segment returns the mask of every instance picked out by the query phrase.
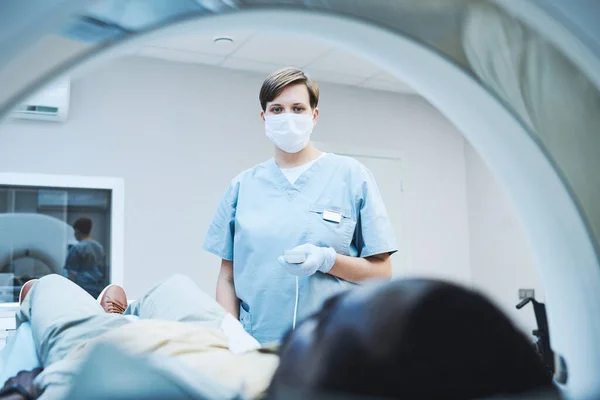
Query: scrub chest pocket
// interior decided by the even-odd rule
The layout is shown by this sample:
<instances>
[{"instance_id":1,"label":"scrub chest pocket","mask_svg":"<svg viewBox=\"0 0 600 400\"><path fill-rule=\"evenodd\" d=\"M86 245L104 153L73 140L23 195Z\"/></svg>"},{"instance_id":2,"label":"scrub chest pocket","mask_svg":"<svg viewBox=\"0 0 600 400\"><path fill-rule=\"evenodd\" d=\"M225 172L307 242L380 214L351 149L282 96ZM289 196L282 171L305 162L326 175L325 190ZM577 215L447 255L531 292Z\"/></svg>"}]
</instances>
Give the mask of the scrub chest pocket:
<instances>
[{"instance_id":1,"label":"scrub chest pocket","mask_svg":"<svg viewBox=\"0 0 600 400\"><path fill-rule=\"evenodd\" d=\"M252 318L250 313L249 312L248 305L242 302L240 305L240 321L245 331L252 335Z\"/></svg>"},{"instance_id":2,"label":"scrub chest pocket","mask_svg":"<svg viewBox=\"0 0 600 400\"><path fill-rule=\"evenodd\" d=\"M317 246L328 247L333 247L338 254L349 255L350 251L350 247L356 226L356 222L352 217L350 210L329 205L316 204L310 206L308 218L308 242Z\"/></svg>"}]
</instances>

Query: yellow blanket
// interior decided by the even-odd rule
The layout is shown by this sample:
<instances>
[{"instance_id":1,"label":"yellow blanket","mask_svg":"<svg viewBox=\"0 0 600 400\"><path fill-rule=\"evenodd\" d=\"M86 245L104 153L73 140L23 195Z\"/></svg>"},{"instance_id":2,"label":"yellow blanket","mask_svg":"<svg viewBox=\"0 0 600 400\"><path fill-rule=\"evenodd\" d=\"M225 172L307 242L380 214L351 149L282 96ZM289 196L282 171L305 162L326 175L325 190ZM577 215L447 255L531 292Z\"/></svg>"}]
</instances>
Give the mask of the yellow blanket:
<instances>
[{"instance_id":1,"label":"yellow blanket","mask_svg":"<svg viewBox=\"0 0 600 400\"><path fill-rule=\"evenodd\" d=\"M92 347L99 342L117 345L129 353L136 355L154 353L173 357L184 362L187 366L220 383L243 391L246 396L253 398L261 397L265 392L278 365L278 357L274 354L256 351L252 351L241 354L234 354L229 351L226 337L220 330L176 322L155 320L139 320L118 328L80 345L70 354L68 358L77 359L83 358Z\"/></svg>"}]
</instances>

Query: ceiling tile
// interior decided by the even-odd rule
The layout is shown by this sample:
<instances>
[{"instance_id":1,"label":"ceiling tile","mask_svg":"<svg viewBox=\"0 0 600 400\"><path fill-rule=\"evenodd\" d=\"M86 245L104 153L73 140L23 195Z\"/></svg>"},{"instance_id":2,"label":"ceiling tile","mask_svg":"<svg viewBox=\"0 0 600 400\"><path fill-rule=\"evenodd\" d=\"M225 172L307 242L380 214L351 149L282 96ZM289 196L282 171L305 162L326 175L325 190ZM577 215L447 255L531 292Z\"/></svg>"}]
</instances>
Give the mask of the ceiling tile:
<instances>
[{"instance_id":1,"label":"ceiling tile","mask_svg":"<svg viewBox=\"0 0 600 400\"><path fill-rule=\"evenodd\" d=\"M311 68L306 68L305 71L311 79L314 79L317 83L326 82L342 84L347 85L357 85L361 83L365 80L363 77L349 75L332 72L328 71L324 71Z\"/></svg>"},{"instance_id":2,"label":"ceiling tile","mask_svg":"<svg viewBox=\"0 0 600 400\"><path fill-rule=\"evenodd\" d=\"M372 89L382 90L401 93L410 94L416 94L418 93L404 83L399 81L391 82L379 79L371 79L363 82L360 86Z\"/></svg>"},{"instance_id":3,"label":"ceiling tile","mask_svg":"<svg viewBox=\"0 0 600 400\"><path fill-rule=\"evenodd\" d=\"M211 65L218 65L223 62L225 58L221 56L206 54L193 53L189 53L187 62L193 63L197 63Z\"/></svg>"},{"instance_id":4,"label":"ceiling tile","mask_svg":"<svg viewBox=\"0 0 600 400\"><path fill-rule=\"evenodd\" d=\"M329 50L330 46L319 42L302 39L298 37L285 35L281 36L275 36L257 35L252 37L249 41L239 48L233 55L237 58L281 65L286 66L292 65L299 66L303 66L318 57L324 54Z\"/></svg>"},{"instance_id":5,"label":"ceiling tile","mask_svg":"<svg viewBox=\"0 0 600 400\"><path fill-rule=\"evenodd\" d=\"M236 51L254 33L246 31L229 31L227 32L217 32L213 35L193 35L175 36L167 37L151 42L151 46L181 50L206 54L210 54L226 56ZM225 45L214 43L214 37L230 37L234 39L234 43Z\"/></svg>"},{"instance_id":6,"label":"ceiling tile","mask_svg":"<svg viewBox=\"0 0 600 400\"><path fill-rule=\"evenodd\" d=\"M335 50L315 60L306 66L308 68L312 68L325 71L363 77L363 79L370 77L376 74L380 71L380 68L374 64L368 61L341 50Z\"/></svg>"},{"instance_id":7,"label":"ceiling tile","mask_svg":"<svg viewBox=\"0 0 600 400\"><path fill-rule=\"evenodd\" d=\"M386 72L383 71L378 74L372 77L374 79L381 80L389 82L399 82L400 80L393 75L387 72Z\"/></svg>"},{"instance_id":8,"label":"ceiling tile","mask_svg":"<svg viewBox=\"0 0 600 400\"><path fill-rule=\"evenodd\" d=\"M146 46L139 51L138 55L143 56L164 59L174 61L190 63L194 63L214 65L220 64L224 60L224 56L219 56L207 54L202 54L183 51L170 49L158 48L159 47Z\"/></svg>"},{"instance_id":9,"label":"ceiling tile","mask_svg":"<svg viewBox=\"0 0 600 400\"><path fill-rule=\"evenodd\" d=\"M273 63L261 62L250 60L241 59L233 57L230 57L225 60L221 66L227 68L239 70L251 71L264 73L269 74L285 66L284 64L277 64Z\"/></svg>"}]
</instances>

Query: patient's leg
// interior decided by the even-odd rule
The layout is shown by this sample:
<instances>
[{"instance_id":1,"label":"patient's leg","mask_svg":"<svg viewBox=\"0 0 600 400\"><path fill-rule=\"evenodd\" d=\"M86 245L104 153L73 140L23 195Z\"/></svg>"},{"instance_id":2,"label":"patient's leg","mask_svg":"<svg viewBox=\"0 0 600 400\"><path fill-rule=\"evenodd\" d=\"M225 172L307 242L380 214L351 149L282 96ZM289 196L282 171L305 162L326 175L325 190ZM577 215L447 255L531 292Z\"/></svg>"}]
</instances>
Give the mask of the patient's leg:
<instances>
[{"instance_id":1,"label":"patient's leg","mask_svg":"<svg viewBox=\"0 0 600 400\"><path fill-rule=\"evenodd\" d=\"M152 288L131 305L124 314L132 314L144 319L157 319L196 323L201 325L219 328L223 319L227 313L213 298L205 293L189 278L183 275L177 274Z\"/></svg>"},{"instance_id":2,"label":"patient's leg","mask_svg":"<svg viewBox=\"0 0 600 400\"><path fill-rule=\"evenodd\" d=\"M41 278L31 289L22 303L19 318L23 321L30 321L34 340L41 363L44 367L63 359L77 346L82 342L100 335L105 332L128 323L127 319L118 314L106 314L98 302L85 291L74 283L59 275L52 274Z\"/></svg>"}]
</instances>

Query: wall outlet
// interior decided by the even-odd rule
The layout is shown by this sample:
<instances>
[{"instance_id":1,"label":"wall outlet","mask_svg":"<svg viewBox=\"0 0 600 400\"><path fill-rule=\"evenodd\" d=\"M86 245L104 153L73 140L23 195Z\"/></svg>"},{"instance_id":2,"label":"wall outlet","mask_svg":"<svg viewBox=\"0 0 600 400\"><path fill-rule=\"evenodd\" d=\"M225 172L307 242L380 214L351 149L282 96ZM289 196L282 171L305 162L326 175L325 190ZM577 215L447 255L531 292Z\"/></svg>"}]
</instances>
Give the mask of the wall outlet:
<instances>
[{"instance_id":1,"label":"wall outlet","mask_svg":"<svg viewBox=\"0 0 600 400\"><path fill-rule=\"evenodd\" d=\"M521 300L531 297L531 298L535 298L535 290L533 289L520 289L518 290L519 300Z\"/></svg>"}]
</instances>

